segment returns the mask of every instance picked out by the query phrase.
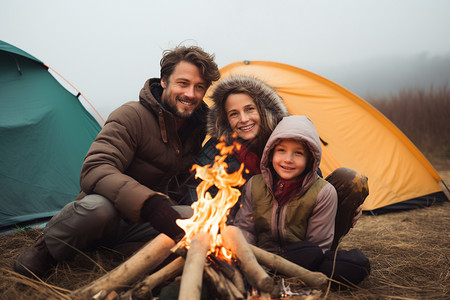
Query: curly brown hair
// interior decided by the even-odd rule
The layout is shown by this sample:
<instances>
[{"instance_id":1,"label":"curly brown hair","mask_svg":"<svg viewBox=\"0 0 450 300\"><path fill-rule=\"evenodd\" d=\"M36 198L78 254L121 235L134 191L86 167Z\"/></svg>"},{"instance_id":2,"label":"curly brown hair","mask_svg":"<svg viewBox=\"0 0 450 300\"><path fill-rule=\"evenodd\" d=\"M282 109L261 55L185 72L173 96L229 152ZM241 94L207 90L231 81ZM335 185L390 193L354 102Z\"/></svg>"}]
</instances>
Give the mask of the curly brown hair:
<instances>
[{"instance_id":1,"label":"curly brown hair","mask_svg":"<svg viewBox=\"0 0 450 300\"><path fill-rule=\"evenodd\" d=\"M181 61L185 61L193 64L198 67L208 87L212 84L213 81L217 81L220 77L220 73L217 65L214 60L215 58L214 54L210 54L206 53L203 49L197 46L178 46L173 49L168 49L163 52L163 56L160 62L161 69L160 72L161 79L168 79L173 72L177 64Z\"/></svg>"}]
</instances>

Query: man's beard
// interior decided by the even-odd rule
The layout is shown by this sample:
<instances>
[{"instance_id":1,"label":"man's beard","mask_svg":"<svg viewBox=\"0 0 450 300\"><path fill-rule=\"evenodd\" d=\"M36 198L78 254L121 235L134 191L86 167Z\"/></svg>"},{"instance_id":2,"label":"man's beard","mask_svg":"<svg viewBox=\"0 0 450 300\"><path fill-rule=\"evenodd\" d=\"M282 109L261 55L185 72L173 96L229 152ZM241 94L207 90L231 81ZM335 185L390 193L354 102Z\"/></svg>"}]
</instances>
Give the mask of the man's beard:
<instances>
[{"instance_id":1,"label":"man's beard","mask_svg":"<svg viewBox=\"0 0 450 300\"><path fill-rule=\"evenodd\" d=\"M164 108L168 111L170 112L177 117L183 119L187 119L191 117L194 113L198 107L194 108L194 110L190 111L179 111L179 110L176 105L176 101L175 103L171 103L170 101L164 101ZM177 101L181 100L177 97L176 100ZM191 101L187 101L185 102L189 102Z\"/></svg>"}]
</instances>

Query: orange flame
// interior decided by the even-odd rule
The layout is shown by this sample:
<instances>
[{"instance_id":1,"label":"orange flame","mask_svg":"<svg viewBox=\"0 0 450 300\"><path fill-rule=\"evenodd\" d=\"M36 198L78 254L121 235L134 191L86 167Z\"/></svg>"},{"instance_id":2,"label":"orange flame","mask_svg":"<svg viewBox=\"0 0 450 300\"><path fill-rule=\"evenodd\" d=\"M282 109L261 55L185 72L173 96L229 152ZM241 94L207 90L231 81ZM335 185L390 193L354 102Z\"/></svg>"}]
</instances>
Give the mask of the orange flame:
<instances>
[{"instance_id":1,"label":"orange flame","mask_svg":"<svg viewBox=\"0 0 450 300\"><path fill-rule=\"evenodd\" d=\"M245 164L241 164L239 170L231 174L226 173L228 165L225 161L226 157L233 152L234 149L240 149L240 144L236 142L230 146L227 147L222 137L216 148L220 150L220 155L216 156L213 165L204 165L206 166L193 165L192 170L196 169L196 178L201 178L202 182L198 185L197 189L198 200L191 205L194 211L193 216L189 219L179 219L175 222L187 233L183 239L188 248L188 246L193 236L200 232L205 232L210 234L210 252L222 257L231 257L231 255L226 249L222 247L222 239L220 233L221 230L226 227L226 222L229 211L237 202L241 192L232 186L240 186L244 184L245 180L242 176L242 172ZM218 188L218 192L214 198L206 191L214 185Z\"/></svg>"}]
</instances>

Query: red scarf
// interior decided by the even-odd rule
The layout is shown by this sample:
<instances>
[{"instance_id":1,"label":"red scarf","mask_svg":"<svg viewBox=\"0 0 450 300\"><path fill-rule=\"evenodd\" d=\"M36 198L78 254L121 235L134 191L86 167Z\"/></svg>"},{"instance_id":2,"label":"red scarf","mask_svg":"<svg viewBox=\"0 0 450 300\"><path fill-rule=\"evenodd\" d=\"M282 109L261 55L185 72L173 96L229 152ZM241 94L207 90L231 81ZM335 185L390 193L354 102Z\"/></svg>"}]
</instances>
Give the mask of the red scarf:
<instances>
[{"instance_id":1,"label":"red scarf","mask_svg":"<svg viewBox=\"0 0 450 300\"><path fill-rule=\"evenodd\" d=\"M288 180L288 181L281 179L276 180L274 187L274 195L280 206L290 200L299 189L301 186L304 179L304 175L302 174L299 178L292 180Z\"/></svg>"},{"instance_id":2,"label":"red scarf","mask_svg":"<svg viewBox=\"0 0 450 300\"><path fill-rule=\"evenodd\" d=\"M241 150L235 150L235 156L240 163L244 163L245 168L250 172L249 175L251 176L262 173L261 172L260 167L260 159L257 154L254 153L249 151L242 143L240 149Z\"/></svg>"}]
</instances>

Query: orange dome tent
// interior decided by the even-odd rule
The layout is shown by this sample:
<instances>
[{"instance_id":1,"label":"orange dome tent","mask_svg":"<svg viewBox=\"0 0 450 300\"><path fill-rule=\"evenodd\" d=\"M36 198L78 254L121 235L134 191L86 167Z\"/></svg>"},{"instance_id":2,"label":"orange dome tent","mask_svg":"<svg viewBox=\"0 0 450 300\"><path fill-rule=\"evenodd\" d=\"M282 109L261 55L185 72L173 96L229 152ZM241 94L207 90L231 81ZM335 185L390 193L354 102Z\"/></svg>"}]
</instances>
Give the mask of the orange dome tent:
<instances>
[{"instance_id":1,"label":"orange dome tent","mask_svg":"<svg viewBox=\"0 0 450 300\"><path fill-rule=\"evenodd\" d=\"M252 75L265 81L274 87L283 99L291 114L308 116L314 123L322 140L323 156L321 164L322 171L325 177L338 167L348 167L364 173L369 179L369 189L370 193L363 206L363 210L374 210L388 207L393 208L406 207L410 204L428 205L436 201L444 201L448 200L439 184L442 179L424 156L404 134L382 114L369 104L354 94L340 86L318 75L299 68L279 63L263 61L247 61L233 63L221 68L222 78L235 74L241 74Z\"/></svg>"}]
</instances>

